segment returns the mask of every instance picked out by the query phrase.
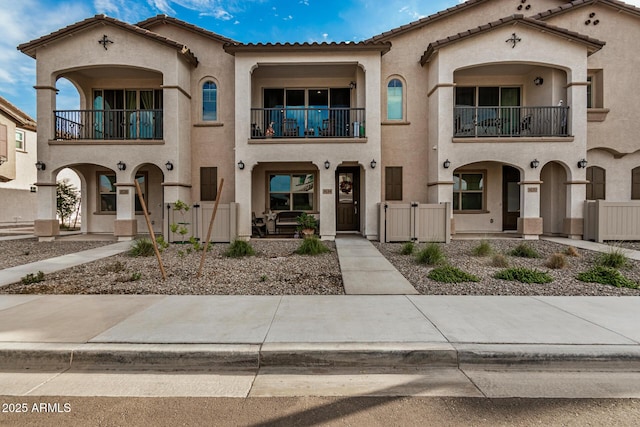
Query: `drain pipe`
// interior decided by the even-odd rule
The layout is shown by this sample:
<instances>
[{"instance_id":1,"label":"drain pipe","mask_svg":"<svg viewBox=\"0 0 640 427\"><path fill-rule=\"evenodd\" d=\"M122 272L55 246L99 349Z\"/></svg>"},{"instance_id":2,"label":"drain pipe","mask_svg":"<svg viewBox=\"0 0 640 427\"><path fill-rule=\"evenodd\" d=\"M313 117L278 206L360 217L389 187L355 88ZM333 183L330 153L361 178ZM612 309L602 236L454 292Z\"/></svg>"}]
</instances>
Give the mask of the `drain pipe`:
<instances>
[{"instance_id":1,"label":"drain pipe","mask_svg":"<svg viewBox=\"0 0 640 427\"><path fill-rule=\"evenodd\" d=\"M387 211L388 205L386 202L384 205L384 242L382 243L386 243L387 241Z\"/></svg>"}]
</instances>

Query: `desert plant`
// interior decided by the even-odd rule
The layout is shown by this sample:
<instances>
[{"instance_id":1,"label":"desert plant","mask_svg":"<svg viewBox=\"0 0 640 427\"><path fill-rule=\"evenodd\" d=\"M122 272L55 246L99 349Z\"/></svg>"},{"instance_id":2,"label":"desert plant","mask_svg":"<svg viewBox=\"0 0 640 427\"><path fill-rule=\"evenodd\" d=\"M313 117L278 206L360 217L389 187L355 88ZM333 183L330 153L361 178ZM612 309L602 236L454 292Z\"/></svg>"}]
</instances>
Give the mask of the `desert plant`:
<instances>
[{"instance_id":1,"label":"desert plant","mask_svg":"<svg viewBox=\"0 0 640 427\"><path fill-rule=\"evenodd\" d=\"M512 281L517 281L528 284L533 283L542 284L552 282L553 278L547 273L541 271L528 269L529 268L515 267L502 270L495 274L495 278Z\"/></svg>"},{"instance_id":2,"label":"desert plant","mask_svg":"<svg viewBox=\"0 0 640 427\"><path fill-rule=\"evenodd\" d=\"M305 237L314 235L318 227L318 220L312 215L311 215L304 212L296 218L297 225L296 231L302 232Z\"/></svg>"},{"instance_id":3,"label":"desert plant","mask_svg":"<svg viewBox=\"0 0 640 427\"><path fill-rule=\"evenodd\" d=\"M228 257L236 258L255 255L255 251L251 245L247 242L242 240L234 240L230 245L227 251L223 254Z\"/></svg>"},{"instance_id":4,"label":"desert plant","mask_svg":"<svg viewBox=\"0 0 640 427\"><path fill-rule=\"evenodd\" d=\"M503 254L494 254L492 258L491 265L495 267L504 268L508 267L509 263L507 257Z\"/></svg>"},{"instance_id":5,"label":"desert plant","mask_svg":"<svg viewBox=\"0 0 640 427\"><path fill-rule=\"evenodd\" d=\"M441 247L436 243L430 243L425 247L419 251L416 257L417 262L421 264L435 265L443 263L446 259L445 255Z\"/></svg>"},{"instance_id":6,"label":"desert plant","mask_svg":"<svg viewBox=\"0 0 640 427\"><path fill-rule=\"evenodd\" d=\"M268 280L268 276L263 274L263 275L260 276L260 282L266 282Z\"/></svg>"},{"instance_id":7,"label":"desert plant","mask_svg":"<svg viewBox=\"0 0 640 427\"><path fill-rule=\"evenodd\" d=\"M567 264L566 257L563 253L555 253L551 255L547 261L546 265L548 268L555 269L561 269L565 268Z\"/></svg>"},{"instance_id":8,"label":"desert plant","mask_svg":"<svg viewBox=\"0 0 640 427\"><path fill-rule=\"evenodd\" d=\"M577 249L573 246L568 246L570 247L567 247L564 253L565 253L565 255L572 257L578 257L579 255L579 253Z\"/></svg>"},{"instance_id":9,"label":"desert plant","mask_svg":"<svg viewBox=\"0 0 640 427\"><path fill-rule=\"evenodd\" d=\"M447 264L433 269L429 272L428 277L433 280L440 282L447 283L477 282L481 280L476 276L463 271L456 267Z\"/></svg>"},{"instance_id":10,"label":"desert plant","mask_svg":"<svg viewBox=\"0 0 640 427\"><path fill-rule=\"evenodd\" d=\"M80 201L80 193L76 187L70 183L68 179L56 182L56 208L57 214L60 218L64 228L71 228L71 218L74 213L77 213ZM65 220L70 220L67 226Z\"/></svg>"},{"instance_id":11,"label":"desert plant","mask_svg":"<svg viewBox=\"0 0 640 427\"><path fill-rule=\"evenodd\" d=\"M473 255L482 257L490 255L493 251L493 249L489 242L485 241L487 240L483 240L475 247L474 247L472 251Z\"/></svg>"},{"instance_id":12,"label":"desert plant","mask_svg":"<svg viewBox=\"0 0 640 427\"><path fill-rule=\"evenodd\" d=\"M310 236L305 238L295 252L296 254L305 255L316 255L328 252L331 250L316 236Z\"/></svg>"},{"instance_id":13,"label":"desert plant","mask_svg":"<svg viewBox=\"0 0 640 427\"><path fill-rule=\"evenodd\" d=\"M403 255L412 255L415 249L415 244L412 242L407 242L403 244L403 245L400 253Z\"/></svg>"},{"instance_id":14,"label":"desert plant","mask_svg":"<svg viewBox=\"0 0 640 427\"><path fill-rule=\"evenodd\" d=\"M140 238L142 239L137 239L133 242L131 247L128 253L128 255L133 257L137 257L141 256L146 257L154 255L154 248L152 240L148 238Z\"/></svg>"},{"instance_id":15,"label":"desert plant","mask_svg":"<svg viewBox=\"0 0 640 427\"><path fill-rule=\"evenodd\" d=\"M42 271L38 271L36 274L30 273L25 276L21 278L21 283L26 285L38 283L44 281L44 277L45 277L44 273Z\"/></svg>"},{"instance_id":16,"label":"desert plant","mask_svg":"<svg viewBox=\"0 0 640 427\"><path fill-rule=\"evenodd\" d=\"M597 260L597 264L604 267L609 267L615 269L622 268L628 265L628 259L622 249L618 247L612 247L608 252L600 254Z\"/></svg>"},{"instance_id":17,"label":"desert plant","mask_svg":"<svg viewBox=\"0 0 640 427\"><path fill-rule=\"evenodd\" d=\"M137 281L141 279L142 275L140 272L133 272L130 277L130 280L128 281Z\"/></svg>"},{"instance_id":18,"label":"desert plant","mask_svg":"<svg viewBox=\"0 0 640 427\"><path fill-rule=\"evenodd\" d=\"M530 244L522 243L515 248L509 252L510 255L518 257L529 258L538 258L540 257L536 250L529 245Z\"/></svg>"},{"instance_id":19,"label":"desert plant","mask_svg":"<svg viewBox=\"0 0 640 427\"><path fill-rule=\"evenodd\" d=\"M169 247L169 243L166 241L162 235L161 235L157 237L156 236L157 247L158 245L158 250L161 252L168 248Z\"/></svg>"},{"instance_id":20,"label":"desert plant","mask_svg":"<svg viewBox=\"0 0 640 427\"><path fill-rule=\"evenodd\" d=\"M173 205L173 210L177 212L180 216L182 220L177 223L173 223L169 225L170 229L172 233L176 233L181 235L182 239L181 243L185 244L185 237L188 232L188 227L186 227L190 224L186 221L185 215L190 209L189 205L180 200L176 200Z\"/></svg>"},{"instance_id":21,"label":"desert plant","mask_svg":"<svg viewBox=\"0 0 640 427\"><path fill-rule=\"evenodd\" d=\"M591 283L597 283L615 286L618 287L626 287L635 289L639 287L639 284L634 282L623 275L616 269L612 267L609 267L598 265L585 272L577 274L576 278L581 281Z\"/></svg>"}]
</instances>

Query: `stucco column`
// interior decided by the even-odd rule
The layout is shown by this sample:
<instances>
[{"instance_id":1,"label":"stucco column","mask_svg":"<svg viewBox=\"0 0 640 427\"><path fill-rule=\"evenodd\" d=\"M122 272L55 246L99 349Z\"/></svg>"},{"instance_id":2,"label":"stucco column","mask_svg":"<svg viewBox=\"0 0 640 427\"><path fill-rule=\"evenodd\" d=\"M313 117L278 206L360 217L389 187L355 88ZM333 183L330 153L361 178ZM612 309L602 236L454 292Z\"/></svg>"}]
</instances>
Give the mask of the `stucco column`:
<instances>
[{"instance_id":1,"label":"stucco column","mask_svg":"<svg viewBox=\"0 0 640 427\"><path fill-rule=\"evenodd\" d=\"M365 164L364 170L365 188L365 198L360 208L366 207L365 218L365 226L364 231L365 237L369 240L379 240L379 203L381 203L381 168L379 165L372 169L369 164Z\"/></svg>"},{"instance_id":2,"label":"stucco column","mask_svg":"<svg viewBox=\"0 0 640 427\"><path fill-rule=\"evenodd\" d=\"M335 200L336 196L335 191L335 165L338 161L334 160L329 162L331 166L327 170L324 166L324 162L321 164L316 164L319 172L319 181L315 191L318 191L320 228L319 232L322 240L335 240L336 232L336 207Z\"/></svg>"},{"instance_id":3,"label":"stucco column","mask_svg":"<svg viewBox=\"0 0 640 427\"><path fill-rule=\"evenodd\" d=\"M252 235L252 172L255 165L246 163L243 170L236 166L235 173L235 200L237 204L237 239L242 240L249 240Z\"/></svg>"},{"instance_id":4,"label":"stucco column","mask_svg":"<svg viewBox=\"0 0 640 427\"><path fill-rule=\"evenodd\" d=\"M567 187L566 208L566 216L563 222L563 231L570 239L582 239L584 230L584 202L586 199L586 185L588 181L578 179L580 180L569 181L566 183ZM583 172L577 172L584 177L585 173Z\"/></svg>"},{"instance_id":5,"label":"stucco column","mask_svg":"<svg viewBox=\"0 0 640 427\"><path fill-rule=\"evenodd\" d=\"M116 218L114 222L114 235L121 241L131 240L137 235L137 222L135 216L135 200L136 188L133 183L119 183L121 177L117 176L116 191L117 209L116 214Z\"/></svg>"},{"instance_id":6,"label":"stucco column","mask_svg":"<svg viewBox=\"0 0 640 427\"><path fill-rule=\"evenodd\" d=\"M525 169L524 178L520 183L520 216L517 223L517 229L524 239L538 239L543 231L543 220L540 215L540 200L541 184L538 169L529 171Z\"/></svg>"},{"instance_id":7,"label":"stucco column","mask_svg":"<svg viewBox=\"0 0 640 427\"><path fill-rule=\"evenodd\" d=\"M59 235L59 222L56 215L57 211L56 196L56 183L45 183L37 182L38 192L37 198L38 200L38 207L37 218L34 222L34 235L38 237L40 241L50 241L54 240L55 236ZM43 172L38 172L39 175Z\"/></svg>"}]
</instances>

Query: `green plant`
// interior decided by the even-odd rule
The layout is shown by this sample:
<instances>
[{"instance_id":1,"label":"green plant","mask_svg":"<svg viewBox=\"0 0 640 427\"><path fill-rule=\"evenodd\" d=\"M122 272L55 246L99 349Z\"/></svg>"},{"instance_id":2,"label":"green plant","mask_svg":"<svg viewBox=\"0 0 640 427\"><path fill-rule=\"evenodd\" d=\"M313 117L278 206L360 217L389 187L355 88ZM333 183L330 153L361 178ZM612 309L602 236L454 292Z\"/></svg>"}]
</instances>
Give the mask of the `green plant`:
<instances>
[{"instance_id":1,"label":"green plant","mask_svg":"<svg viewBox=\"0 0 640 427\"><path fill-rule=\"evenodd\" d=\"M491 265L495 267L504 268L508 267L509 263L507 257L503 254L494 254L492 258L492 260Z\"/></svg>"},{"instance_id":2,"label":"green plant","mask_svg":"<svg viewBox=\"0 0 640 427\"><path fill-rule=\"evenodd\" d=\"M158 250L161 252L168 248L169 247L169 243L166 241L162 235L161 235L157 237L156 236L157 247L158 245Z\"/></svg>"},{"instance_id":3,"label":"green plant","mask_svg":"<svg viewBox=\"0 0 640 427\"><path fill-rule=\"evenodd\" d=\"M414 253L415 248L415 244L412 242L408 242L404 243L401 249L401 254L404 255L410 255Z\"/></svg>"},{"instance_id":4,"label":"green plant","mask_svg":"<svg viewBox=\"0 0 640 427\"><path fill-rule=\"evenodd\" d=\"M473 248L473 252L472 250L473 255L482 257L490 255L493 251L493 249L489 242L482 240L477 246Z\"/></svg>"},{"instance_id":5,"label":"green plant","mask_svg":"<svg viewBox=\"0 0 640 427\"><path fill-rule=\"evenodd\" d=\"M173 211L178 212L181 218L181 221L177 223L173 223L169 225L171 232L179 234L183 237L181 243L185 244L185 236L189 231L187 226L191 223L184 221L186 220L185 215L190 209L189 205L180 200L176 200L173 205Z\"/></svg>"},{"instance_id":6,"label":"green plant","mask_svg":"<svg viewBox=\"0 0 640 427\"><path fill-rule=\"evenodd\" d=\"M570 247L567 247L564 253L565 253L565 255L572 257L578 257L579 255L579 253L577 249L573 246L568 246Z\"/></svg>"},{"instance_id":7,"label":"green plant","mask_svg":"<svg viewBox=\"0 0 640 427\"><path fill-rule=\"evenodd\" d=\"M318 226L318 222L316 218L312 215L310 215L304 212L296 218L297 225L297 231L310 230L316 231Z\"/></svg>"},{"instance_id":8,"label":"green plant","mask_svg":"<svg viewBox=\"0 0 640 427\"><path fill-rule=\"evenodd\" d=\"M137 281L141 279L142 275L140 272L133 272L130 278L130 281Z\"/></svg>"},{"instance_id":9,"label":"green plant","mask_svg":"<svg viewBox=\"0 0 640 427\"><path fill-rule=\"evenodd\" d=\"M184 258L185 254L186 253L182 250L178 250L177 253L178 257L180 258Z\"/></svg>"},{"instance_id":10,"label":"green plant","mask_svg":"<svg viewBox=\"0 0 640 427\"><path fill-rule=\"evenodd\" d=\"M428 277L433 280L440 282L447 283L477 282L481 280L477 276L470 274L455 267L447 264L433 269L429 272Z\"/></svg>"},{"instance_id":11,"label":"green plant","mask_svg":"<svg viewBox=\"0 0 640 427\"><path fill-rule=\"evenodd\" d=\"M38 283L44 281L44 277L45 277L44 273L42 271L38 271L36 274L30 273L25 276L21 278L21 283L26 285Z\"/></svg>"},{"instance_id":12,"label":"green plant","mask_svg":"<svg viewBox=\"0 0 640 427\"><path fill-rule=\"evenodd\" d=\"M553 278L548 273L536 270L532 270L527 268L517 267L502 270L496 273L494 277L500 279L512 281L517 281L528 284L533 283L542 284L552 282Z\"/></svg>"},{"instance_id":13,"label":"green plant","mask_svg":"<svg viewBox=\"0 0 640 427\"><path fill-rule=\"evenodd\" d=\"M622 249L618 247L613 247L607 252L600 255L597 260L597 264L604 267L609 267L617 269L624 267L628 265L628 259Z\"/></svg>"},{"instance_id":14,"label":"green plant","mask_svg":"<svg viewBox=\"0 0 640 427\"><path fill-rule=\"evenodd\" d=\"M128 255L133 257L137 257L141 256L146 257L154 255L154 248L152 240L148 238L140 238L142 239L137 239L133 242L131 247L128 253Z\"/></svg>"},{"instance_id":15,"label":"green plant","mask_svg":"<svg viewBox=\"0 0 640 427\"><path fill-rule=\"evenodd\" d=\"M295 253L301 255L316 255L328 252L331 250L316 236L311 236L302 240L302 242L298 248L296 249Z\"/></svg>"},{"instance_id":16,"label":"green plant","mask_svg":"<svg viewBox=\"0 0 640 427\"><path fill-rule=\"evenodd\" d=\"M416 257L417 262L421 264L435 265L443 263L446 259L445 255L441 247L436 243L429 243L426 247L419 251Z\"/></svg>"},{"instance_id":17,"label":"green plant","mask_svg":"<svg viewBox=\"0 0 640 427\"><path fill-rule=\"evenodd\" d=\"M260 276L260 282L266 282L268 280L268 276L263 274L263 275Z\"/></svg>"},{"instance_id":18,"label":"green plant","mask_svg":"<svg viewBox=\"0 0 640 427\"><path fill-rule=\"evenodd\" d=\"M525 243L521 243L508 254L518 257L529 258L539 258L540 256L534 248L529 245Z\"/></svg>"},{"instance_id":19,"label":"green plant","mask_svg":"<svg viewBox=\"0 0 640 427\"><path fill-rule=\"evenodd\" d=\"M77 217L80 201L80 197L78 189L70 183L68 179L56 182L56 206L57 214L61 220L63 228L71 228L71 217L75 212ZM69 220L68 226L65 224L65 220Z\"/></svg>"},{"instance_id":20,"label":"green plant","mask_svg":"<svg viewBox=\"0 0 640 427\"><path fill-rule=\"evenodd\" d=\"M204 247L197 238L193 237L190 237L189 242L191 244L194 251L200 251L204 249Z\"/></svg>"},{"instance_id":21,"label":"green plant","mask_svg":"<svg viewBox=\"0 0 640 427\"><path fill-rule=\"evenodd\" d=\"M242 240L234 240L230 245L228 250L223 254L228 257L236 258L255 255L255 251L251 245L247 242Z\"/></svg>"},{"instance_id":22,"label":"green plant","mask_svg":"<svg viewBox=\"0 0 640 427\"><path fill-rule=\"evenodd\" d=\"M597 283L615 286L618 287L626 287L636 289L640 286L636 283L622 275L616 268L598 265L585 272L577 274L576 278L581 281L591 283Z\"/></svg>"},{"instance_id":23,"label":"green plant","mask_svg":"<svg viewBox=\"0 0 640 427\"><path fill-rule=\"evenodd\" d=\"M563 253L555 253L551 255L547 261L546 265L548 268L555 269L561 269L565 268L567 264L566 257Z\"/></svg>"}]
</instances>

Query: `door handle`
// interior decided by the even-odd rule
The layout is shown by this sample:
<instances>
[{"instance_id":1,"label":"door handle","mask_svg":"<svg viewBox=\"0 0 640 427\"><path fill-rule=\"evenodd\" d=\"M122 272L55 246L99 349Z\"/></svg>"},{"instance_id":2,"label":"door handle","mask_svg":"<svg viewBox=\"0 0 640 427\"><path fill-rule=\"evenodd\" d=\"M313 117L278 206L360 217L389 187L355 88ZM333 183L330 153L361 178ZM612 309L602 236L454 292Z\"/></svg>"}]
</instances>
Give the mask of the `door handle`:
<instances>
[{"instance_id":1,"label":"door handle","mask_svg":"<svg viewBox=\"0 0 640 427\"><path fill-rule=\"evenodd\" d=\"M354 214L357 214L358 212L357 206L355 207L354 208Z\"/></svg>"}]
</instances>

